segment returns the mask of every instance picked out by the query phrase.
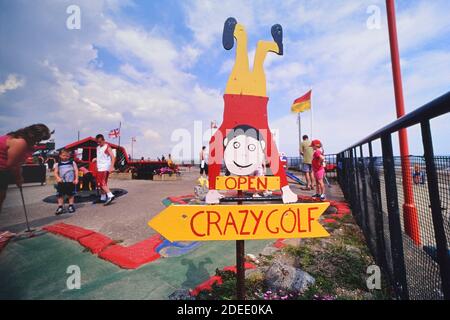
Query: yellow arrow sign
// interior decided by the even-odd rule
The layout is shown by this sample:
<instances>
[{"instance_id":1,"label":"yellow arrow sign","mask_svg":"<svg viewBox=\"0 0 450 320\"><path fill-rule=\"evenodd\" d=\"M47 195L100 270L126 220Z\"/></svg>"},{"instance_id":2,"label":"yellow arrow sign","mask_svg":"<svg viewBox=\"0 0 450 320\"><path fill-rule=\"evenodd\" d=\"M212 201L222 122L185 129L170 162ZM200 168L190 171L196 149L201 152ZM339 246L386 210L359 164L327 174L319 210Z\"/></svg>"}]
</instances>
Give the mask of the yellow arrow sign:
<instances>
[{"instance_id":1,"label":"yellow arrow sign","mask_svg":"<svg viewBox=\"0 0 450 320\"><path fill-rule=\"evenodd\" d=\"M173 205L168 207L152 219L148 224L163 236L170 241L199 241L222 240L245 240L262 239L326 237L330 235L319 223L319 217L329 206L329 202L318 203L276 204L254 205Z\"/></svg>"},{"instance_id":2,"label":"yellow arrow sign","mask_svg":"<svg viewBox=\"0 0 450 320\"><path fill-rule=\"evenodd\" d=\"M280 178L276 176L216 176L216 190L241 190L245 191L250 190L280 190Z\"/></svg>"}]
</instances>

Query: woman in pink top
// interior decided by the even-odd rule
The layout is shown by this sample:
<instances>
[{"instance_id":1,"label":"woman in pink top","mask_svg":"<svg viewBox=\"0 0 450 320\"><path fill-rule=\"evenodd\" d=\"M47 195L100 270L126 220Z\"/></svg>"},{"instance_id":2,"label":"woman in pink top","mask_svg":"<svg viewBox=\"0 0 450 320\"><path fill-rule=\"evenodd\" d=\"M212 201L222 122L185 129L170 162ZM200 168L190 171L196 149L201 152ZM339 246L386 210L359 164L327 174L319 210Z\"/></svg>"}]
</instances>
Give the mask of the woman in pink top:
<instances>
[{"instance_id":1,"label":"woman in pink top","mask_svg":"<svg viewBox=\"0 0 450 320\"><path fill-rule=\"evenodd\" d=\"M34 145L35 145L41 141L50 139L51 134L49 128L42 124L37 124L0 136L0 212L5 198L8 185L11 180L15 179L17 185L21 187L23 180L21 173L21 166L25 161L27 156L32 153Z\"/></svg>"},{"instance_id":2,"label":"woman in pink top","mask_svg":"<svg viewBox=\"0 0 450 320\"><path fill-rule=\"evenodd\" d=\"M320 198L321 201L325 201L326 197L324 193L324 181L325 172L324 161L325 159L321 150L322 144L320 140L313 140L310 146L314 149L312 163L312 168L316 182L316 193L311 197L316 198Z\"/></svg>"}]
</instances>

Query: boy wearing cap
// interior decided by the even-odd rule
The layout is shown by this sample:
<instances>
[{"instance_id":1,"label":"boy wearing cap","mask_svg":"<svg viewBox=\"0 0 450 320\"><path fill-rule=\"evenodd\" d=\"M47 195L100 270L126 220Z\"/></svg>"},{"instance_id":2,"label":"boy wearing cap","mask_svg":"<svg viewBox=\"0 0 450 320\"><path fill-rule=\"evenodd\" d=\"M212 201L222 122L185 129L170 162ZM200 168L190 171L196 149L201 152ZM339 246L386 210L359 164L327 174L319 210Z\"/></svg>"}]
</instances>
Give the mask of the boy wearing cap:
<instances>
[{"instance_id":1,"label":"boy wearing cap","mask_svg":"<svg viewBox=\"0 0 450 320\"><path fill-rule=\"evenodd\" d=\"M314 150L312 162L312 168L315 180L316 180L316 193L311 197L316 198L320 198L321 201L324 201L326 198L324 192L324 181L323 181L325 173L325 169L323 165L324 161L324 157L321 149L322 145L320 140L312 140L311 146Z\"/></svg>"}]
</instances>

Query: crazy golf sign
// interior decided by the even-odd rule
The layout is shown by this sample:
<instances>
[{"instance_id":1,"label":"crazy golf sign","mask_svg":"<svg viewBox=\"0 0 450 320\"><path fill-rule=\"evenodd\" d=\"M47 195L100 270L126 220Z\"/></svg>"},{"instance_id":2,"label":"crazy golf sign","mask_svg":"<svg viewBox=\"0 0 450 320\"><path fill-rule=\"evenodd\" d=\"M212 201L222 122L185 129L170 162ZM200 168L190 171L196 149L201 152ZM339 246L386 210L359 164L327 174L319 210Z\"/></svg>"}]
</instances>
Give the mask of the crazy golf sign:
<instances>
[{"instance_id":1,"label":"crazy golf sign","mask_svg":"<svg viewBox=\"0 0 450 320\"><path fill-rule=\"evenodd\" d=\"M212 206L198 205L171 205L150 221L149 225L170 241L198 241L221 240L240 240L263 239L325 237L330 235L319 223L319 217L329 205L328 203L317 203L311 204L299 203L297 204L233 205L216 205Z\"/></svg>"},{"instance_id":2,"label":"crazy golf sign","mask_svg":"<svg viewBox=\"0 0 450 320\"><path fill-rule=\"evenodd\" d=\"M223 35L223 44L225 49L229 50L236 46L235 64L231 72L225 91L223 121L211 139L209 145L208 169L209 189L205 199L205 205L171 205L151 220L148 224L170 241L248 240L254 239L327 237L329 233L319 224L319 217L328 207L330 203L297 203L299 197L291 190L287 180L285 170L280 160L278 150L268 125L267 110L268 98L266 94L266 81L263 64L267 54L272 53L283 55L282 28L277 24L272 27L271 32L273 41L259 41L256 49L253 70L249 66L247 47L247 35L244 27L233 18L229 18L225 23ZM252 204L224 205L220 204L224 195L219 192L224 190L230 192L234 190L252 192L281 190L281 204ZM223 163L230 175L222 175L221 171ZM269 167L271 175L266 174Z\"/></svg>"}]
</instances>

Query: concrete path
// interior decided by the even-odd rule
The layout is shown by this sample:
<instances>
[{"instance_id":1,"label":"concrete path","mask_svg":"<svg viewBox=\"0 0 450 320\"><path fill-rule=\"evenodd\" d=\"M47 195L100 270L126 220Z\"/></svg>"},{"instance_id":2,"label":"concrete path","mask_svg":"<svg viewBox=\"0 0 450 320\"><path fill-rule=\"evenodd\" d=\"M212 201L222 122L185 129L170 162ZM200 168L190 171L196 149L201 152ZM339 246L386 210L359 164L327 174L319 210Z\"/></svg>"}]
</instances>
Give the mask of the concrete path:
<instances>
[{"instance_id":1,"label":"concrete path","mask_svg":"<svg viewBox=\"0 0 450 320\"><path fill-rule=\"evenodd\" d=\"M102 233L114 240L122 240L124 245L130 245L148 238L155 233L147 224L150 219L164 209L162 202L165 197L192 194L198 176L198 172L185 172L179 181L120 180L111 180L109 185L113 188L121 188L127 190L127 194L117 199L112 205L105 207L100 204L84 203L76 205L77 209L76 214L66 214L59 216L55 216L56 205L43 202L43 199L55 193L54 185L29 185L24 187L24 193L27 205L30 224L33 228L39 228L59 222L64 222ZM8 191L7 197L0 215L0 231L20 232L26 229L25 220L19 190L15 187L11 187ZM327 197L332 200L344 200L340 187L334 184L331 188L326 187ZM300 185L292 183L291 188L295 193L305 195L312 195L315 191L303 191Z\"/></svg>"},{"instance_id":2,"label":"concrete path","mask_svg":"<svg viewBox=\"0 0 450 320\"><path fill-rule=\"evenodd\" d=\"M39 228L59 222L63 222L75 225L102 233L115 240L122 240L124 245L130 245L150 237L155 232L146 224L150 219L164 209L163 199L170 196L192 194L199 174L192 172L186 172L180 181L166 181L162 182L143 180L111 180L109 185L113 188L121 188L127 190L127 194L117 199L112 205L105 207L100 204L84 203L76 205L77 210L75 214L66 214L59 216L55 216L56 205L43 202L43 199L55 193L54 185L28 185L23 188L27 206L30 223L33 228ZM7 197L0 215L0 231L7 230L13 232L19 232L25 230L25 220L18 188L12 186L8 191Z\"/></svg>"}]
</instances>

